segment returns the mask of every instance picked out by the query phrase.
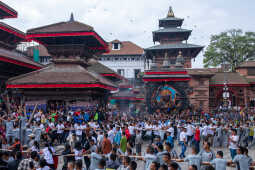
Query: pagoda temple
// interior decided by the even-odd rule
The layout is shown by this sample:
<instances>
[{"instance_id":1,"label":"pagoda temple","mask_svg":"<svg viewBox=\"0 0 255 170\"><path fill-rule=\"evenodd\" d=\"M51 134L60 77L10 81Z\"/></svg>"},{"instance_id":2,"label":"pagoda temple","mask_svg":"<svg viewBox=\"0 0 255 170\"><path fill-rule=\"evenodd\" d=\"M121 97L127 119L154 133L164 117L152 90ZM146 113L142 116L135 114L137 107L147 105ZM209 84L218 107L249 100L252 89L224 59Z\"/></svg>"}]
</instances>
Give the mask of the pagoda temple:
<instances>
[{"instance_id":1,"label":"pagoda temple","mask_svg":"<svg viewBox=\"0 0 255 170\"><path fill-rule=\"evenodd\" d=\"M189 74L189 70L191 67L191 59L196 57L203 48L203 46L188 44L187 41L192 31L190 30L180 28L182 27L183 19L175 17L174 13L171 7L170 7L168 12L166 18L160 19L159 24L160 29L153 32L153 41L160 44L145 49L147 68L149 69L144 72L143 81L145 82L146 90L146 100L148 111L151 112L159 111L168 112L179 109L180 110L187 109L190 105L190 95L192 92L192 87L190 86L190 82L193 76Z\"/></svg>"},{"instance_id":2,"label":"pagoda temple","mask_svg":"<svg viewBox=\"0 0 255 170\"><path fill-rule=\"evenodd\" d=\"M90 105L105 106L110 91L117 90L117 86L111 81L105 78L101 75L88 68L90 59L94 58L94 56L108 51L108 45L95 31L93 27L74 20L73 15L72 14L70 20L66 22L61 22L32 29L27 31L27 38L40 43L44 45L47 49L52 58L52 64L42 69L26 74L9 79L7 83L7 88L12 89L19 89L25 97L26 102L33 102L45 105L57 101L62 103L67 106L71 103L75 102L83 103L80 105Z\"/></svg>"}]
</instances>

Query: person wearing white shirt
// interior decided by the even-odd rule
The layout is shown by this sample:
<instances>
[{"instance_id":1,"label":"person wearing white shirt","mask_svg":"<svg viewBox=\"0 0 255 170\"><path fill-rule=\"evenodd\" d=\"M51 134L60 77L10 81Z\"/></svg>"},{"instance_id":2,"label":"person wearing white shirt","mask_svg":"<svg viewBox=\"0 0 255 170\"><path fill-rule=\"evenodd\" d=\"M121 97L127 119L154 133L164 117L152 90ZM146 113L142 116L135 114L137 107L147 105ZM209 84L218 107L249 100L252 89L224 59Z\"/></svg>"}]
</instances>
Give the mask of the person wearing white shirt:
<instances>
[{"instance_id":1,"label":"person wearing white shirt","mask_svg":"<svg viewBox=\"0 0 255 170\"><path fill-rule=\"evenodd\" d=\"M49 125L50 128L53 129L55 128L55 126L54 122L51 122Z\"/></svg>"},{"instance_id":2,"label":"person wearing white shirt","mask_svg":"<svg viewBox=\"0 0 255 170\"><path fill-rule=\"evenodd\" d=\"M112 124L110 127L110 130L108 132L108 137L111 142L112 144L113 142L113 140L115 135Z\"/></svg>"},{"instance_id":3,"label":"person wearing white shirt","mask_svg":"<svg viewBox=\"0 0 255 170\"><path fill-rule=\"evenodd\" d=\"M64 125L62 122L59 122L56 127L57 129L58 140L60 144L63 142L63 134L65 126Z\"/></svg>"},{"instance_id":4,"label":"person wearing white shirt","mask_svg":"<svg viewBox=\"0 0 255 170\"><path fill-rule=\"evenodd\" d=\"M159 130L161 129L159 125L157 124L156 124L153 129L154 129L154 135L157 136L155 137L160 136Z\"/></svg>"},{"instance_id":5,"label":"person wearing white shirt","mask_svg":"<svg viewBox=\"0 0 255 170\"><path fill-rule=\"evenodd\" d=\"M180 137L181 151L182 149L180 156L181 160L183 158L185 158L186 147L187 139L187 131L185 127L183 127L181 133L180 132Z\"/></svg>"},{"instance_id":6,"label":"person wearing white shirt","mask_svg":"<svg viewBox=\"0 0 255 170\"><path fill-rule=\"evenodd\" d=\"M174 138L174 129L172 124L168 129L167 131L169 132L171 137Z\"/></svg>"},{"instance_id":7,"label":"person wearing white shirt","mask_svg":"<svg viewBox=\"0 0 255 170\"><path fill-rule=\"evenodd\" d=\"M207 139L208 133L209 128L208 125L204 125L202 132L202 136L203 140Z\"/></svg>"},{"instance_id":8,"label":"person wearing white shirt","mask_svg":"<svg viewBox=\"0 0 255 170\"><path fill-rule=\"evenodd\" d=\"M157 160L157 159L156 155L154 155L152 146L148 146L146 150L147 153L145 155L143 159L144 159L145 163L145 170L150 170L150 166L152 162Z\"/></svg>"},{"instance_id":9,"label":"person wearing white shirt","mask_svg":"<svg viewBox=\"0 0 255 170\"><path fill-rule=\"evenodd\" d=\"M54 151L52 148L52 147L49 146L49 144L45 144L45 148L42 150L43 156L43 157L46 161L47 163L51 168L54 167L53 155Z\"/></svg>"},{"instance_id":10,"label":"person wearing white shirt","mask_svg":"<svg viewBox=\"0 0 255 170\"><path fill-rule=\"evenodd\" d=\"M238 146L239 136L237 136L237 132L236 129L232 129L231 132L232 133L230 137L229 138L229 145L230 153L232 160L233 160L237 153L236 150L237 152Z\"/></svg>"},{"instance_id":11,"label":"person wearing white shirt","mask_svg":"<svg viewBox=\"0 0 255 170\"><path fill-rule=\"evenodd\" d=\"M80 124L81 123L78 123L74 125L76 135L79 139L80 142L82 138L82 128Z\"/></svg>"},{"instance_id":12,"label":"person wearing white shirt","mask_svg":"<svg viewBox=\"0 0 255 170\"><path fill-rule=\"evenodd\" d=\"M145 127L146 131L146 135L150 137L152 136L152 129L151 131L152 127L150 123L147 124L146 122Z\"/></svg>"},{"instance_id":13,"label":"person wearing white shirt","mask_svg":"<svg viewBox=\"0 0 255 170\"><path fill-rule=\"evenodd\" d=\"M100 131L98 135L97 140L98 147L101 146L103 139L104 138L103 131Z\"/></svg>"},{"instance_id":14,"label":"person wearing white shirt","mask_svg":"<svg viewBox=\"0 0 255 170\"><path fill-rule=\"evenodd\" d=\"M193 134L193 127L190 122L188 122L187 129L187 143L188 143L192 140Z\"/></svg>"}]
</instances>

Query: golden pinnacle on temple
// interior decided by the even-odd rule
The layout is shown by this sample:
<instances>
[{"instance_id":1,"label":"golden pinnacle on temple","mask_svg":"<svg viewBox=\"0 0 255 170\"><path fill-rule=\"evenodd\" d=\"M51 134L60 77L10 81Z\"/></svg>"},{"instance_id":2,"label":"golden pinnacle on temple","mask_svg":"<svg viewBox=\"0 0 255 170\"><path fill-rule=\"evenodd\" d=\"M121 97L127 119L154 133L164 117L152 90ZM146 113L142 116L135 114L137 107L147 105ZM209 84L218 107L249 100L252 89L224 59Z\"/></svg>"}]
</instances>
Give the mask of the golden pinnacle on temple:
<instances>
[{"instance_id":1,"label":"golden pinnacle on temple","mask_svg":"<svg viewBox=\"0 0 255 170\"><path fill-rule=\"evenodd\" d=\"M170 5L169 10L167 16L167 18L171 17L175 17L174 14L172 7Z\"/></svg>"}]
</instances>

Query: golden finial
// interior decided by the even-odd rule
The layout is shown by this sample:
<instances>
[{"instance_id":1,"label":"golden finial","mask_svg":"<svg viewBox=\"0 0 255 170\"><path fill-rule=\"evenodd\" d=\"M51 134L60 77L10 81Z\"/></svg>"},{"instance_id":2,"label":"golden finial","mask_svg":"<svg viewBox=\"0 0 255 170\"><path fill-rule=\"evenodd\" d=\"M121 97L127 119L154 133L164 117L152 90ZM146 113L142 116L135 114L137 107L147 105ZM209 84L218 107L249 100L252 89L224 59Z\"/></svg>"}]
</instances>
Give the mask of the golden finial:
<instances>
[{"instance_id":1,"label":"golden finial","mask_svg":"<svg viewBox=\"0 0 255 170\"><path fill-rule=\"evenodd\" d=\"M167 16L167 18L171 17L175 17L174 14L174 13L171 6L170 5L169 10Z\"/></svg>"}]
</instances>

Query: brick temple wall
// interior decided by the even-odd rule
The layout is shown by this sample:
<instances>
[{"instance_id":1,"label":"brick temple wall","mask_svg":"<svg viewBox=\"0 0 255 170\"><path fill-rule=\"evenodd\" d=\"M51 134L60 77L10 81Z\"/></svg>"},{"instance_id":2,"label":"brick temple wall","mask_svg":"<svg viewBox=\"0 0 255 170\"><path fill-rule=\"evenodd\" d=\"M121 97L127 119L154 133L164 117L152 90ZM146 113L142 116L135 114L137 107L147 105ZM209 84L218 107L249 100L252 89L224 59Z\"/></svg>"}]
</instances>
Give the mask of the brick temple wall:
<instances>
[{"instance_id":1,"label":"brick temple wall","mask_svg":"<svg viewBox=\"0 0 255 170\"><path fill-rule=\"evenodd\" d=\"M189 82L189 86L193 89L193 92L189 94L189 98L190 104L192 104L196 109L201 108L202 108L203 111L208 112L209 112L209 78L205 78L193 77L192 78Z\"/></svg>"}]
</instances>

